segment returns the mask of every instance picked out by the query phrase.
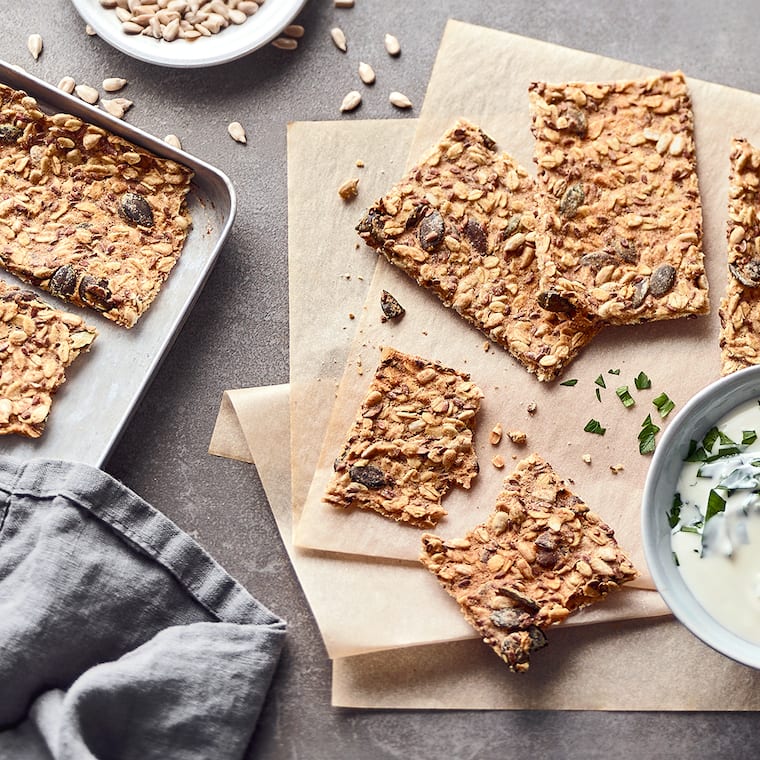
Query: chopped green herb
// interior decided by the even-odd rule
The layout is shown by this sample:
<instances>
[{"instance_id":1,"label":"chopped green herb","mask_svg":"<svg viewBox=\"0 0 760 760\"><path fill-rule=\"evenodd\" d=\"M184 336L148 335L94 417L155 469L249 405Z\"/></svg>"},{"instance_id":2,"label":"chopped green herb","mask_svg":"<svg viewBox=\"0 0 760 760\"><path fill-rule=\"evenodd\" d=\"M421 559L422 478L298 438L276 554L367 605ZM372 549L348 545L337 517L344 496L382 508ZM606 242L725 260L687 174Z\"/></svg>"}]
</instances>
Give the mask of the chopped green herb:
<instances>
[{"instance_id":1,"label":"chopped green herb","mask_svg":"<svg viewBox=\"0 0 760 760\"><path fill-rule=\"evenodd\" d=\"M595 381L596 385L600 386L602 388L606 388L606 384L602 374L600 374Z\"/></svg>"},{"instance_id":2,"label":"chopped green herb","mask_svg":"<svg viewBox=\"0 0 760 760\"><path fill-rule=\"evenodd\" d=\"M627 409L635 405L635 401L631 395L629 391L629 387L627 386L621 386L616 389L616 394L622 403Z\"/></svg>"},{"instance_id":3,"label":"chopped green herb","mask_svg":"<svg viewBox=\"0 0 760 760\"><path fill-rule=\"evenodd\" d=\"M661 429L651 421L651 415L648 415L642 424L642 428L638 436L640 454L644 455L654 452L656 445L655 439L656 435Z\"/></svg>"},{"instance_id":4,"label":"chopped green herb","mask_svg":"<svg viewBox=\"0 0 760 760\"><path fill-rule=\"evenodd\" d=\"M561 386L566 386L571 387L576 385L578 381L577 378L572 378L574 379L569 379L560 383Z\"/></svg>"},{"instance_id":5,"label":"chopped green herb","mask_svg":"<svg viewBox=\"0 0 760 760\"><path fill-rule=\"evenodd\" d=\"M713 447L720 436L720 432L717 427L713 427L706 433L704 437L702 442L702 446L706 452L712 451Z\"/></svg>"},{"instance_id":6,"label":"chopped green herb","mask_svg":"<svg viewBox=\"0 0 760 760\"><path fill-rule=\"evenodd\" d=\"M663 392L654 399L652 403L658 410L661 418L665 419L675 406L674 402L669 398L667 394Z\"/></svg>"},{"instance_id":7,"label":"chopped green herb","mask_svg":"<svg viewBox=\"0 0 760 760\"><path fill-rule=\"evenodd\" d=\"M634 383L637 390L643 390L651 388L651 381L647 375L643 371L634 379Z\"/></svg>"},{"instance_id":8,"label":"chopped green herb","mask_svg":"<svg viewBox=\"0 0 760 760\"><path fill-rule=\"evenodd\" d=\"M600 435L604 435L606 431L606 428L602 427L598 420L591 419L585 424L584 431L587 432L592 433Z\"/></svg>"},{"instance_id":9,"label":"chopped green herb","mask_svg":"<svg viewBox=\"0 0 760 760\"><path fill-rule=\"evenodd\" d=\"M744 445L750 445L757 440L757 435L756 431L752 430L743 430L742 443Z\"/></svg>"},{"instance_id":10,"label":"chopped green herb","mask_svg":"<svg viewBox=\"0 0 760 760\"><path fill-rule=\"evenodd\" d=\"M673 561L677 567L680 566L680 563L677 555L676 552L672 552Z\"/></svg>"},{"instance_id":11,"label":"chopped green herb","mask_svg":"<svg viewBox=\"0 0 760 760\"><path fill-rule=\"evenodd\" d=\"M613 375L620 375L621 370L618 368L616 369L610 369L608 370L608 374Z\"/></svg>"},{"instance_id":12,"label":"chopped green herb","mask_svg":"<svg viewBox=\"0 0 760 760\"><path fill-rule=\"evenodd\" d=\"M675 528L679 521L682 504L681 498L679 493L675 493L673 501L670 511L668 513L668 522L671 529Z\"/></svg>"},{"instance_id":13,"label":"chopped green herb","mask_svg":"<svg viewBox=\"0 0 760 760\"><path fill-rule=\"evenodd\" d=\"M696 534L700 533L701 524L699 525L693 525L683 526L680 528L680 532Z\"/></svg>"},{"instance_id":14,"label":"chopped green herb","mask_svg":"<svg viewBox=\"0 0 760 760\"><path fill-rule=\"evenodd\" d=\"M596 388L595 391L597 401L601 403L601 393L599 388Z\"/></svg>"},{"instance_id":15,"label":"chopped green herb","mask_svg":"<svg viewBox=\"0 0 760 760\"><path fill-rule=\"evenodd\" d=\"M687 462L703 462L707 456L703 447L695 440L691 439L687 455L684 461Z\"/></svg>"},{"instance_id":16,"label":"chopped green herb","mask_svg":"<svg viewBox=\"0 0 760 760\"><path fill-rule=\"evenodd\" d=\"M705 515L705 523L707 523L711 518L725 510L726 502L715 489L711 489L708 499L707 507Z\"/></svg>"}]
</instances>

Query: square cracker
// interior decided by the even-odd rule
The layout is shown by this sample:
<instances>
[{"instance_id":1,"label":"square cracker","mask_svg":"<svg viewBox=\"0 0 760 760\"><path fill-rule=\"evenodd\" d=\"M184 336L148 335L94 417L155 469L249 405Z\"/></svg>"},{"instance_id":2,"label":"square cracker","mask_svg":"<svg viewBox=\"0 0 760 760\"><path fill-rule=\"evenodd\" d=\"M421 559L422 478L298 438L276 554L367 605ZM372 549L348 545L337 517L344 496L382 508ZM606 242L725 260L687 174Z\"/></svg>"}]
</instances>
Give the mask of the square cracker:
<instances>
[{"instance_id":1,"label":"square cracker","mask_svg":"<svg viewBox=\"0 0 760 760\"><path fill-rule=\"evenodd\" d=\"M703 263L701 202L699 193L690 99L683 74L676 71L641 80L607 83L531 84L529 90L539 187L539 230L535 238L543 291L569 300L585 313L614 324L630 324L709 312L708 286Z\"/></svg>"},{"instance_id":2,"label":"square cracker","mask_svg":"<svg viewBox=\"0 0 760 760\"><path fill-rule=\"evenodd\" d=\"M192 175L188 168L147 151L102 128L65 113L47 117L28 94L0 84L0 265L16 276L70 302L95 309L124 327L132 327L152 302L181 254L191 221L185 203Z\"/></svg>"},{"instance_id":3,"label":"square cracker","mask_svg":"<svg viewBox=\"0 0 760 760\"><path fill-rule=\"evenodd\" d=\"M472 442L476 417L483 394L467 375L433 362L386 347L381 350L381 361L342 451L335 461L335 471L322 500L337 507L371 509L387 517L419 527L433 527L446 513L440 502L453 485L469 488L479 469Z\"/></svg>"},{"instance_id":4,"label":"square cracker","mask_svg":"<svg viewBox=\"0 0 760 760\"><path fill-rule=\"evenodd\" d=\"M57 310L38 299L35 294L7 284L0 280L0 435L17 433L35 439L42 434L51 409L52 397L66 380L65 369L83 352L88 351L97 334L95 329L86 325L80 316Z\"/></svg>"},{"instance_id":5,"label":"square cracker","mask_svg":"<svg viewBox=\"0 0 760 760\"><path fill-rule=\"evenodd\" d=\"M466 619L513 671L528 670L531 652L547 644L544 629L563 620L573 611L602 599L608 593L636 576L635 569L616 543L613 531L575 495L544 460L534 454L521 462L504 483L504 489L497 498L495 509L486 522L476 527L461 539L445 540L430 534L422 536L423 551L420 560L438 579L447 592L457 600Z\"/></svg>"},{"instance_id":6,"label":"square cracker","mask_svg":"<svg viewBox=\"0 0 760 760\"><path fill-rule=\"evenodd\" d=\"M728 278L726 292L721 301L719 310L720 322L721 371L723 375L760 363L760 222L757 215L760 210L760 151L745 139L735 138L731 141L727 237L728 241Z\"/></svg>"},{"instance_id":7,"label":"square cracker","mask_svg":"<svg viewBox=\"0 0 760 760\"><path fill-rule=\"evenodd\" d=\"M569 303L552 302L548 311L539 303L538 276L534 244L535 212L534 179L508 155L497 152L494 142L479 128L461 119L447 132L433 150L365 214L357 228L361 237L419 284L508 351L540 380L551 381L571 362L600 329L595 321L576 314Z\"/></svg>"}]
</instances>

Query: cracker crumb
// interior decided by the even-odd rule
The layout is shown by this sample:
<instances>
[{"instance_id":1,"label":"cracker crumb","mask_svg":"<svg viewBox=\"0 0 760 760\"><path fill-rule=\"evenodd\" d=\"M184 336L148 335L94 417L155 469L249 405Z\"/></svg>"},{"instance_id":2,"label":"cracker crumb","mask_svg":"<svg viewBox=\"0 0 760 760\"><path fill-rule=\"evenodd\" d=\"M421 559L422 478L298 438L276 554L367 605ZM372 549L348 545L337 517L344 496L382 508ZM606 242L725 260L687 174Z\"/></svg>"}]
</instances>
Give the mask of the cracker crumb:
<instances>
[{"instance_id":1,"label":"cracker crumb","mask_svg":"<svg viewBox=\"0 0 760 760\"><path fill-rule=\"evenodd\" d=\"M484 352L488 352L490 348L490 343L487 341L485 341L482 346Z\"/></svg>"},{"instance_id":2,"label":"cracker crumb","mask_svg":"<svg viewBox=\"0 0 760 760\"><path fill-rule=\"evenodd\" d=\"M496 454L491 461L493 466L498 469L502 469L505 465L505 462L502 456Z\"/></svg>"},{"instance_id":3,"label":"cracker crumb","mask_svg":"<svg viewBox=\"0 0 760 760\"><path fill-rule=\"evenodd\" d=\"M497 445L501 441L503 432L503 428L501 423L497 423L492 429L489 436L489 442L493 445Z\"/></svg>"},{"instance_id":4,"label":"cracker crumb","mask_svg":"<svg viewBox=\"0 0 760 760\"><path fill-rule=\"evenodd\" d=\"M355 166L358 168L364 168L365 166L365 164L363 160L359 159L357 159L355 163Z\"/></svg>"},{"instance_id":5,"label":"cracker crumb","mask_svg":"<svg viewBox=\"0 0 760 760\"><path fill-rule=\"evenodd\" d=\"M592 461L591 455L589 453L585 453L584 455L583 453L582 459L586 464L590 465Z\"/></svg>"},{"instance_id":6,"label":"cracker crumb","mask_svg":"<svg viewBox=\"0 0 760 760\"><path fill-rule=\"evenodd\" d=\"M615 465L610 465L610 469L612 473L616 475L623 471L624 469L624 465L619 463Z\"/></svg>"},{"instance_id":7,"label":"cracker crumb","mask_svg":"<svg viewBox=\"0 0 760 760\"><path fill-rule=\"evenodd\" d=\"M345 201L349 201L355 198L358 194L358 190L359 178L351 178L342 184L338 190L339 196Z\"/></svg>"},{"instance_id":8,"label":"cracker crumb","mask_svg":"<svg viewBox=\"0 0 760 760\"><path fill-rule=\"evenodd\" d=\"M527 436L525 432L518 430L507 431L508 438L514 443L518 445L524 445L527 441Z\"/></svg>"},{"instance_id":9,"label":"cracker crumb","mask_svg":"<svg viewBox=\"0 0 760 760\"><path fill-rule=\"evenodd\" d=\"M537 404L534 402L530 402L527 407L527 411L529 415L533 415L536 413L537 409Z\"/></svg>"}]
</instances>

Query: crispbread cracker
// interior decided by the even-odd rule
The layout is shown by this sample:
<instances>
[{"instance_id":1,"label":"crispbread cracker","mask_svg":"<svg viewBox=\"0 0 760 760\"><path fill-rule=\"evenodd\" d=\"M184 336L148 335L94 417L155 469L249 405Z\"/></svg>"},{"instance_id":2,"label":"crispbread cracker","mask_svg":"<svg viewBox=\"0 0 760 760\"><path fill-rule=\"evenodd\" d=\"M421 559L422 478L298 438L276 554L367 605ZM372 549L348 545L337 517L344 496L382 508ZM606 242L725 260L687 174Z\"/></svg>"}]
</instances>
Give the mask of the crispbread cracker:
<instances>
[{"instance_id":1,"label":"crispbread cracker","mask_svg":"<svg viewBox=\"0 0 760 760\"><path fill-rule=\"evenodd\" d=\"M703 263L701 202L698 185L691 104L684 76L678 71L640 80L607 83L531 84L529 92L540 202L539 227L535 240L543 290L561 302L568 299L583 312L614 324L630 324L709 312L708 286Z\"/></svg>"},{"instance_id":2,"label":"crispbread cracker","mask_svg":"<svg viewBox=\"0 0 760 760\"><path fill-rule=\"evenodd\" d=\"M725 375L760 362L760 222L757 217L760 206L760 151L745 139L735 138L731 141L728 214L728 277L727 288L719 309L720 323L721 374Z\"/></svg>"},{"instance_id":3,"label":"crispbread cracker","mask_svg":"<svg viewBox=\"0 0 760 760\"><path fill-rule=\"evenodd\" d=\"M326 490L324 501L338 507L372 509L387 517L419 527L433 527L446 513L440 501L454 484L468 489L479 469L472 441L476 417L483 394L467 375L426 360L387 347L382 349L380 363L343 450L335 461L335 472Z\"/></svg>"},{"instance_id":4,"label":"crispbread cracker","mask_svg":"<svg viewBox=\"0 0 760 760\"><path fill-rule=\"evenodd\" d=\"M541 380L553 380L599 330L597 324L584 316L544 310L538 302L538 279L534 243L535 212L534 181L508 154L497 152L493 141L474 125L462 120L447 132L432 152L368 210L356 229L367 244L383 253L387 259L492 339L509 350L512 355Z\"/></svg>"},{"instance_id":5,"label":"crispbread cracker","mask_svg":"<svg viewBox=\"0 0 760 760\"><path fill-rule=\"evenodd\" d=\"M95 329L86 325L80 316L54 309L37 298L34 293L7 284L0 279L0 435L17 433L35 439L42 434L51 409L52 397L65 381L65 369L83 352L88 351L97 334Z\"/></svg>"},{"instance_id":6,"label":"crispbread cracker","mask_svg":"<svg viewBox=\"0 0 760 760\"><path fill-rule=\"evenodd\" d=\"M615 541L613 531L575 495L544 460L534 454L519 463L516 469L506 480L490 518L460 539L445 540L430 534L422 536L423 552L420 559L458 603L465 617L513 671L528 670L531 652L547 644L544 629L565 619L571 612L601 599L609 592L635 577L637 572Z\"/></svg>"},{"instance_id":7,"label":"crispbread cracker","mask_svg":"<svg viewBox=\"0 0 760 760\"><path fill-rule=\"evenodd\" d=\"M44 115L31 96L0 84L0 265L20 278L70 302L90 307L123 326L132 327L153 301L181 253L191 221L185 203L193 172L176 162L159 157L103 129L68 114Z\"/></svg>"}]
</instances>

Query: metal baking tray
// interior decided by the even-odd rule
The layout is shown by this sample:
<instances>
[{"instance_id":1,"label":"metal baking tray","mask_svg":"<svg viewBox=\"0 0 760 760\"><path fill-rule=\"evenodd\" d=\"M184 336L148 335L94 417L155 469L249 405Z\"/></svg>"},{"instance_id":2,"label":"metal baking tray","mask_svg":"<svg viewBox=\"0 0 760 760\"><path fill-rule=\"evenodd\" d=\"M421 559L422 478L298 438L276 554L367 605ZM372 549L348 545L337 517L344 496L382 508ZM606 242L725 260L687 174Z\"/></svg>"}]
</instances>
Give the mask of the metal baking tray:
<instances>
[{"instance_id":1,"label":"metal baking tray","mask_svg":"<svg viewBox=\"0 0 760 760\"><path fill-rule=\"evenodd\" d=\"M181 256L155 300L133 328L125 329L92 310L71 305L42 291L37 291L42 299L59 309L78 313L100 332L89 352L81 355L66 371L67 380L55 395L46 428L39 439L29 439L14 435L0 436L0 452L22 459L43 457L81 462L97 466L103 465L185 320L213 267L232 226L236 210L236 196L229 178L217 169L124 122L0 61L0 82L34 96L45 113L67 112L106 129L156 154L178 161L195 172L188 196L188 206L194 220ZM0 278L31 290L36 290L0 269Z\"/></svg>"}]
</instances>

